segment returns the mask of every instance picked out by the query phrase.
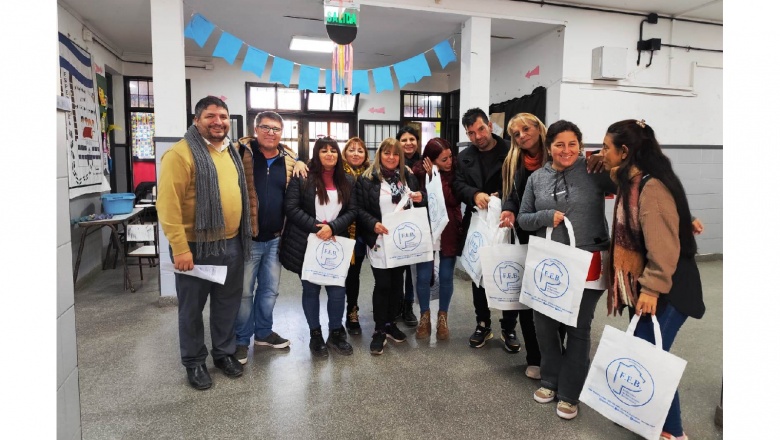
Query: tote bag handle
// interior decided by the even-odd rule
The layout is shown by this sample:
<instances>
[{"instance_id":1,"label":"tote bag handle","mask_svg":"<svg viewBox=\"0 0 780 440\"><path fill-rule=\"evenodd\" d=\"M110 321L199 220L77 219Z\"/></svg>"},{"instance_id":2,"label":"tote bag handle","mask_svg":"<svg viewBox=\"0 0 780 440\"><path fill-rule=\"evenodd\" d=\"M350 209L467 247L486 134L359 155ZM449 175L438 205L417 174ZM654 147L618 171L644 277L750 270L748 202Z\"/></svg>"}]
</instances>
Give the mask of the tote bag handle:
<instances>
[{"instance_id":1,"label":"tote bag handle","mask_svg":"<svg viewBox=\"0 0 780 440\"><path fill-rule=\"evenodd\" d=\"M575 240L573 227L569 219L564 216L563 221L568 233L569 238L571 247L576 247L576 243ZM549 240L551 239L552 232L554 228L548 227L546 230L546 239Z\"/></svg>"},{"instance_id":2,"label":"tote bag handle","mask_svg":"<svg viewBox=\"0 0 780 440\"><path fill-rule=\"evenodd\" d=\"M655 343L656 348L663 351L662 338L661 333L660 326L655 315L651 315L652 320L654 329ZM632 318L626 332L629 336L633 336L640 318L640 315L635 314Z\"/></svg>"}]
</instances>

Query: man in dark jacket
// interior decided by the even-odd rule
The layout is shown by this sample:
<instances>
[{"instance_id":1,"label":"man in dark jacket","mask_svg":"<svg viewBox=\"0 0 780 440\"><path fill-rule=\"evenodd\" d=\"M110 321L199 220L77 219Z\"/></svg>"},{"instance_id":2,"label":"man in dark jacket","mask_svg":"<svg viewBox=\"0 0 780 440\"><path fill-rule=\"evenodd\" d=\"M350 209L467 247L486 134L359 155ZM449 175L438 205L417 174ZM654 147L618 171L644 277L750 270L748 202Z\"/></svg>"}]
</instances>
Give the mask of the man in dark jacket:
<instances>
[{"instance_id":1,"label":"man in dark jacket","mask_svg":"<svg viewBox=\"0 0 780 440\"><path fill-rule=\"evenodd\" d=\"M285 220L284 201L286 188L295 170L305 172L305 164L297 161L297 154L281 143L283 124L282 117L273 111L259 113L255 119L255 137L246 137L239 140L238 147L243 163L250 202L252 234L253 234L251 256L245 263L242 298L236 324L236 357L241 364L246 364L249 341L254 334L255 345L276 348L287 348L290 342L273 331L273 311L278 293L281 268L279 257L280 239Z\"/></svg>"},{"instance_id":2,"label":"man in dark jacket","mask_svg":"<svg viewBox=\"0 0 780 440\"><path fill-rule=\"evenodd\" d=\"M492 124L484 111L478 108L471 108L463 115L462 122L471 143L467 148L458 154L458 165L453 185L456 196L468 206L463 221L463 230L468 231L474 207L487 209L491 194L501 198L502 179L501 168L509 150L506 141L492 133ZM470 347L479 348L493 337L490 314L485 289L472 282L472 291L477 323L476 329L469 339ZM515 328L518 315L518 311L503 311L501 338L504 342L504 348L511 353L520 351L520 343L516 335ZM462 252L463 243L459 246Z\"/></svg>"}]
</instances>

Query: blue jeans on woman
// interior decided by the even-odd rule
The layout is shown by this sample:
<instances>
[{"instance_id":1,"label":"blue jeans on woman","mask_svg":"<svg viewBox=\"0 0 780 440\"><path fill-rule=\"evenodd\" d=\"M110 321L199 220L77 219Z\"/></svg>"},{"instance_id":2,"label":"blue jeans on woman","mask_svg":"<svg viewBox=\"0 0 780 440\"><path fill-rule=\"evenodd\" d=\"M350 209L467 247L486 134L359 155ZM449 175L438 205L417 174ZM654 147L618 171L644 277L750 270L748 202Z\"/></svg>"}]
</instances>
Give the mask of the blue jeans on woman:
<instances>
[{"instance_id":1,"label":"blue jeans on woman","mask_svg":"<svg viewBox=\"0 0 780 440\"><path fill-rule=\"evenodd\" d=\"M310 330L316 329L320 328L320 304L319 295L322 286L310 282L306 280L301 280L302 288L302 304L305 316ZM342 319L344 315L345 305L346 288L342 286L324 286L328 296L327 307L329 321L328 329L332 330L339 329L342 327Z\"/></svg>"},{"instance_id":2,"label":"blue jeans on woman","mask_svg":"<svg viewBox=\"0 0 780 440\"><path fill-rule=\"evenodd\" d=\"M669 303L667 303L662 313L656 315L660 327L663 350L668 352L679 330L688 317L676 309ZM676 391L662 430L677 437L684 435L681 418L681 409L679 397L679 391ZM655 340L652 319L648 316L643 316L639 321L635 331L634 336L638 337L654 344ZM636 310L630 309L632 317Z\"/></svg>"},{"instance_id":3,"label":"blue jeans on woman","mask_svg":"<svg viewBox=\"0 0 780 440\"><path fill-rule=\"evenodd\" d=\"M455 256L451 257L440 257L439 271L438 275L439 279L439 311L447 312L453 295L454 287L453 282L454 278ZM417 272L416 285L417 283L417 293L420 304L420 314L430 310L430 304L431 278L433 274L433 261L418 263L416 268Z\"/></svg>"}]
</instances>

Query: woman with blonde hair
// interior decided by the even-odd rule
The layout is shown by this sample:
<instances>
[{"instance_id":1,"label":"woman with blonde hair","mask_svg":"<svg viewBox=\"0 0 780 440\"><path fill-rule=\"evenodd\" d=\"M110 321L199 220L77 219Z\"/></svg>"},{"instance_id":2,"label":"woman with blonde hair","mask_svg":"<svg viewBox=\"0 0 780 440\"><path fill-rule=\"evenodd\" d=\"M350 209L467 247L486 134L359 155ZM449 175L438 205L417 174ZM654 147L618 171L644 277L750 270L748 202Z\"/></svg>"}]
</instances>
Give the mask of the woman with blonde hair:
<instances>
[{"instance_id":1,"label":"woman with blonde hair","mask_svg":"<svg viewBox=\"0 0 780 440\"><path fill-rule=\"evenodd\" d=\"M356 234L357 222L353 222L348 229L350 238L357 240L345 284L346 290L347 320L346 324L348 333L352 335L358 335L362 333L358 315L358 299L360 283L359 277L366 251L365 244L360 236ZM342 153L345 172L356 181L363 172L367 169L370 164L366 147L364 141L358 137L352 137L346 143Z\"/></svg>"},{"instance_id":2,"label":"woman with blonde hair","mask_svg":"<svg viewBox=\"0 0 780 440\"><path fill-rule=\"evenodd\" d=\"M517 239L520 244L527 244L529 240L529 232L521 229L515 222L524 190L529 177L535 171L543 167L548 160L548 155L545 145L547 131L545 126L535 115L528 113L519 113L510 119L506 127L511 139L510 149L502 167L503 186L502 191L502 210L500 227L514 227ZM514 311L505 311L503 319L502 326L510 323L512 328L518 318L525 343L527 365L525 373L528 378L541 379L540 372L541 357L533 319L533 309ZM515 346L517 352L521 347L513 331L507 332L510 345L505 340L505 348L511 352Z\"/></svg>"},{"instance_id":3,"label":"woman with blonde hair","mask_svg":"<svg viewBox=\"0 0 780 440\"><path fill-rule=\"evenodd\" d=\"M417 179L404 164L404 155L399 141L393 138L387 138L380 145L373 162L359 178L355 188L358 206L358 232L367 246L367 253L375 280L372 300L375 328L370 346L370 352L374 355L382 355L387 336L396 342L405 342L406 336L395 324L394 319L398 312L403 297L403 273L406 267L387 268L385 260L385 243L384 236L390 232L382 223L382 216L393 212L404 195L408 194L415 206L425 206L425 201L418 185Z\"/></svg>"}]
</instances>

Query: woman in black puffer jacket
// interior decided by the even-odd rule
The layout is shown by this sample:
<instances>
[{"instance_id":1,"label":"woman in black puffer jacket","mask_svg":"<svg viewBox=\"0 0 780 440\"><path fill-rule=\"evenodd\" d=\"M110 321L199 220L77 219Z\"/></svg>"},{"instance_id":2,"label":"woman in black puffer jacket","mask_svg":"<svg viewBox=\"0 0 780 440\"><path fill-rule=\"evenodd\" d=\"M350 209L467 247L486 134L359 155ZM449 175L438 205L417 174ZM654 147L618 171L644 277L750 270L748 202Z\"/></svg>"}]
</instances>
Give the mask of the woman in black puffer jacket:
<instances>
[{"instance_id":1,"label":"woman in black puffer jacket","mask_svg":"<svg viewBox=\"0 0 780 440\"><path fill-rule=\"evenodd\" d=\"M336 240L336 236L349 237L348 227L355 219L357 210L353 190L353 179L344 172L342 160L337 141L328 137L317 139L314 147L310 170L306 178L298 177L291 180L287 188L285 198L286 223L281 242L280 260L284 267L300 276L309 234L315 234L322 240ZM353 351L351 346L346 340L346 332L342 324L345 307L345 286L325 286L328 297L329 335L326 343L323 338L319 320L319 295L321 286L302 279L302 304L311 334L310 348L315 356L328 356L328 346L343 355L350 355Z\"/></svg>"}]
</instances>

